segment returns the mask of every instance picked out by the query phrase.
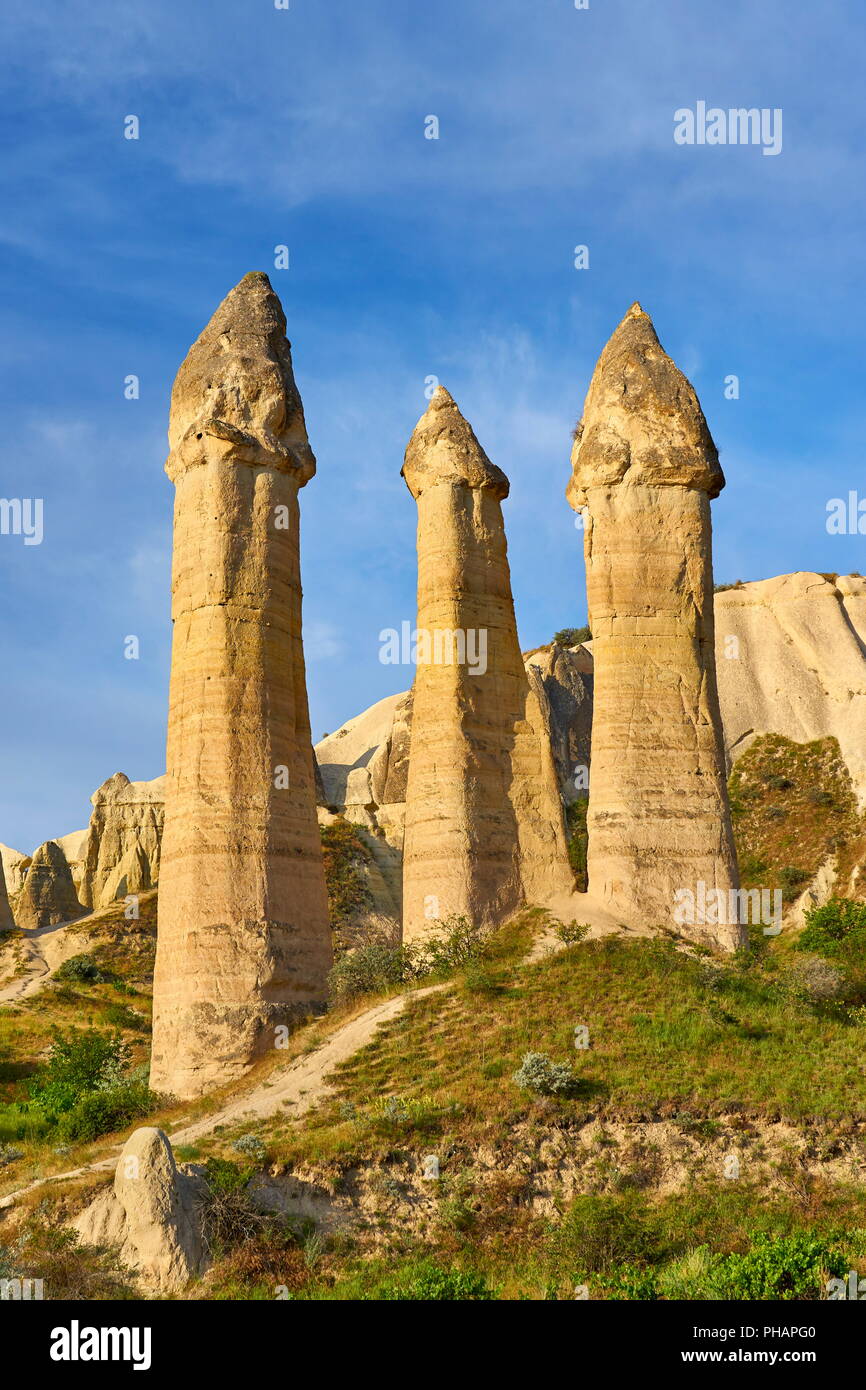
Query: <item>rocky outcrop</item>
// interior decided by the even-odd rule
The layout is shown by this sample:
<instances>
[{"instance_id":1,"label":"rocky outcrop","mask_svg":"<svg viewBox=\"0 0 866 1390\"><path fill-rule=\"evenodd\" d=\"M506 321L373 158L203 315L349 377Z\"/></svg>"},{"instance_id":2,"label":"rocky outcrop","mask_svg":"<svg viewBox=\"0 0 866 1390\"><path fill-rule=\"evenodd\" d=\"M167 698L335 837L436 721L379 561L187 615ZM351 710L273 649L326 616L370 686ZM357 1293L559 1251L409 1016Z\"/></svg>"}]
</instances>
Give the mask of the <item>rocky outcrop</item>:
<instances>
[{"instance_id":1,"label":"rocky outcrop","mask_svg":"<svg viewBox=\"0 0 866 1390\"><path fill-rule=\"evenodd\" d=\"M833 735L837 738L861 806L866 805L866 580L858 576L830 576L804 571L721 590L715 597L717 672L728 760L733 763L761 733L777 733L800 743Z\"/></svg>"},{"instance_id":2,"label":"rocky outcrop","mask_svg":"<svg viewBox=\"0 0 866 1390\"><path fill-rule=\"evenodd\" d=\"M84 870L84 861L89 833L88 829L71 832L59 837L55 837L54 841L62 851L69 867L73 882L78 893L82 881Z\"/></svg>"},{"instance_id":3,"label":"rocky outcrop","mask_svg":"<svg viewBox=\"0 0 866 1390\"><path fill-rule=\"evenodd\" d=\"M24 883L15 901L15 921L21 929L34 929L70 921L82 916L83 910L77 896L70 869L64 852L56 842L48 841L37 849L31 860Z\"/></svg>"},{"instance_id":4,"label":"rocky outcrop","mask_svg":"<svg viewBox=\"0 0 866 1390\"><path fill-rule=\"evenodd\" d=\"M593 667L591 653L582 645L566 649L554 643L523 656L528 677L537 695L549 735L561 793L565 801L569 803L587 794L591 746L593 686Z\"/></svg>"},{"instance_id":5,"label":"rocky outcrop","mask_svg":"<svg viewBox=\"0 0 866 1390\"><path fill-rule=\"evenodd\" d=\"M8 846L0 844L0 861L2 865L8 897L12 902L22 888L26 875L26 871L31 861L31 856L27 855Z\"/></svg>"},{"instance_id":6,"label":"rocky outcrop","mask_svg":"<svg viewBox=\"0 0 866 1390\"><path fill-rule=\"evenodd\" d=\"M0 930L8 930L14 927L15 925L7 891L5 875L2 863L0 861Z\"/></svg>"},{"instance_id":7,"label":"rocky outcrop","mask_svg":"<svg viewBox=\"0 0 866 1390\"><path fill-rule=\"evenodd\" d=\"M508 479L489 460L448 392L439 386L407 446L402 474L418 506L418 609L403 861L403 936L409 941L429 927L430 920L463 913L478 922L499 923L522 904L572 891L574 882L567 858L562 810L548 736L537 695L528 682L517 639L501 503L508 493Z\"/></svg>"},{"instance_id":8,"label":"rocky outcrop","mask_svg":"<svg viewBox=\"0 0 866 1390\"><path fill-rule=\"evenodd\" d=\"M133 782L122 772L117 772L100 786L91 798L93 810L81 856L79 895L85 907L95 910L108 906L117 899L147 891L156 886L158 880L164 812L165 778L161 777L149 781Z\"/></svg>"},{"instance_id":9,"label":"rocky outcrop","mask_svg":"<svg viewBox=\"0 0 866 1390\"><path fill-rule=\"evenodd\" d=\"M137 1276L144 1289L166 1295L180 1291L204 1266L206 1253L201 1231L203 1182L192 1170L178 1171L170 1143L164 1133L155 1127L137 1128L124 1145L111 1187L103 1191L72 1224L87 1244L117 1247L122 1262Z\"/></svg>"},{"instance_id":10,"label":"rocky outcrop","mask_svg":"<svg viewBox=\"0 0 866 1390\"><path fill-rule=\"evenodd\" d=\"M179 370L172 393L168 474L175 485L172 647L164 833L161 858L158 940L154 985L153 1085L186 1098L235 1078L276 1041L276 1030L324 1002L332 948L319 828L302 644L298 491L315 473L281 308L265 274L248 274L221 304Z\"/></svg>"},{"instance_id":11,"label":"rocky outcrop","mask_svg":"<svg viewBox=\"0 0 866 1390\"><path fill-rule=\"evenodd\" d=\"M726 787L725 765L715 672L710 502L725 485L716 450L694 390L660 346L649 317L635 303L606 345L593 375L573 447L568 501L583 514L589 618L593 636L594 696L587 863L590 892L627 925L674 928L699 941L732 950L745 941L743 928L724 919L738 880ZM710 893L711 912L693 911Z\"/></svg>"}]
</instances>

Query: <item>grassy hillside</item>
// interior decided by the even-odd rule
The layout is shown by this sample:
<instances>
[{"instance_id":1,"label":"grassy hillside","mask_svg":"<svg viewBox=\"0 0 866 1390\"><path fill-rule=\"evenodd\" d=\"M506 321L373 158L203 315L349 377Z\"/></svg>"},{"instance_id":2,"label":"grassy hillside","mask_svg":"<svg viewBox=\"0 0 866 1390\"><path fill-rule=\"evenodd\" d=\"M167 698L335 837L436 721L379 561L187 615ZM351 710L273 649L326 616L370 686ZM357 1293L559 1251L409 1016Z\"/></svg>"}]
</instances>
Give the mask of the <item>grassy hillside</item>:
<instances>
[{"instance_id":1,"label":"grassy hillside","mask_svg":"<svg viewBox=\"0 0 866 1390\"><path fill-rule=\"evenodd\" d=\"M863 1264L866 1161L862 999L811 1000L790 974L787 956L773 944L749 960L723 963L678 952L671 943L611 939L574 945L531 965L521 964L543 914L528 912L461 970L444 979L441 991L416 1000L337 1073L334 1094L300 1123L286 1117L217 1131L178 1158L207 1164L215 1190L230 1189L244 1210L256 1190L303 1217L272 1216L252 1230L246 1217L224 1226L214 1269L187 1296L271 1298L280 1284L295 1298L570 1298L584 1285L590 1297L818 1297L828 1272ZM529 1089L515 1080L527 1053L542 1054L555 1093ZM47 1189L40 1198L68 1213L84 1196ZM424 1179L424 1161L436 1156L440 1177ZM318 1038L337 1020L314 1025Z\"/></svg>"}]
</instances>

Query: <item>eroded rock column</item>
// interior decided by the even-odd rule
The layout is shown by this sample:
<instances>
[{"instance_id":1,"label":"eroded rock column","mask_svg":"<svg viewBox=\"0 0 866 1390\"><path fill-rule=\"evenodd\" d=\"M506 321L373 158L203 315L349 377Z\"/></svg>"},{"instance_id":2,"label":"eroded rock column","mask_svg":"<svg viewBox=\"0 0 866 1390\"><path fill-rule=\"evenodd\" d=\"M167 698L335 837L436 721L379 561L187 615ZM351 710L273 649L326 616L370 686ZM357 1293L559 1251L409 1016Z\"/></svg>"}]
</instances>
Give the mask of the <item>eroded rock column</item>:
<instances>
[{"instance_id":1,"label":"eroded rock column","mask_svg":"<svg viewBox=\"0 0 866 1390\"><path fill-rule=\"evenodd\" d=\"M173 389L166 471L176 487L173 568L173 641L155 981L152 1086L185 1098L230 1080L276 1042L276 1029L323 1002L332 954L316 801L301 629L298 491L315 472L281 307L264 274L247 275L222 303L179 370Z\"/></svg>"},{"instance_id":2,"label":"eroded rock column","mask_svg":"<svg viewBox=\"0 0 866 1390\"><path fill-rule=\"evenodd\" d=\"M660 346L650 319L635 303L610 339L598 361L575 437L568 500L585 517L585 554L595 679L588 831L588 890L627 925L670 928L699 941L732 949L745 941L742 929L723 910L738 882L725 779L725 766L715 671L710 503L725 484L717 452L693 388ZM697 921L688 922L690 893Z\"/></svg>"},{"instance_id":3,"label":"eroded rock column","mask_svg":"<svg viewBox=\"0 0 866 1390\"><path fill-rule=\"evenodd\" d=\"M417 655L406 801L403 883L404 939L414 938L435 920L462 913L477 921L496 925L520 906L574 890L564 835L562 806L549 741L537 697L529 685L517 637L501 503L510 490L507 478L489 460L448 392L439 386L408 444L402 473L418 505L418 582Z\"/></svg>"}]
</instances>

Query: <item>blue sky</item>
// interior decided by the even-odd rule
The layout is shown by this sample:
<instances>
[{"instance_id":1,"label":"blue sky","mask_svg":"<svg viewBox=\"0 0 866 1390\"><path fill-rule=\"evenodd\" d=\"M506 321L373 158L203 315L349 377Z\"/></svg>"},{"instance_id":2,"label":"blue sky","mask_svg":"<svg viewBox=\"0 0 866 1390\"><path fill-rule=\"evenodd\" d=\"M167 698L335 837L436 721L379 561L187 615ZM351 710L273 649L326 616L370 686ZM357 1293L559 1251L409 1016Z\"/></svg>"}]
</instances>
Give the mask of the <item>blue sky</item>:
<instances>
[{"instance_id":1,"label":"blue sky","mask_svg":"<svg viewBox=\"0 0 866 1390\"><path fill-rule=\"evenodd\" d=\"M513 488L505 510L519 627L524 648L586 618L581 538L564 498L571 435L598 351L634 298L650 312L664 346L696 384L729 482L714 508L717 580L759 578L796 569L866 570L863 538L827 535L825 502L858 487L864 494L863 328L866 17L858 1L594 0L581 12L568 0L292 0L286 12L266 0L142 0L137 4L51 0L37 6L6 6L3 21L2 365L3 452L0 497L44 497L46 537L38 547L1 535L0 841L25 849L87 823L90 792L116 770L144 779L163 772L168 671L171 488L163 472L169 390L180 361L221 298L248 269L267 270L284 306L318 474L301 495L307 668L314 738L411 680L411 670L379 664L379 631L414 617L414 504L399 475L405 441L425 406L425 379L434 374L449 388ZM783 153L772 159L753 146L676 146L673 111L697 103L783 109ZM275 245L290 246L290 270L273 269ZM574 245L590 246L590 269L574 270ZM124 400L124 376L140 376L140 400ZM126 115L140 117L140 140L122 138ZM140 637L140 660L123 659L126 635ZM725 400L724 377L739 375L740 399ZM440 139L424 139L425 116L439 118Z\"/></svg>"}]
</instances>

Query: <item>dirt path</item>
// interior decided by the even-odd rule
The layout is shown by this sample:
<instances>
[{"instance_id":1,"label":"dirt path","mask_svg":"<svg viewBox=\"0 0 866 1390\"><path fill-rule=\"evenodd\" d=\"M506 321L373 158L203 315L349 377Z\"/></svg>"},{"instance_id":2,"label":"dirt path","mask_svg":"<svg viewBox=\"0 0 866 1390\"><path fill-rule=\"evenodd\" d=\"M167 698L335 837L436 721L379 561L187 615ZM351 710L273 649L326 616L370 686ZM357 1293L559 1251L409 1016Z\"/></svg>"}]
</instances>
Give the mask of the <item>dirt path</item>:
<instances>
[{"instance_id":1,"label":"dirt path","mask_svg":"<svg viewBox=\"0 0 866 1390\"><path fill-rule=\"evenodd\" d=\"M210 1133L218 1126L257 1121L285 1111L292 1119L301 1117L322 1099L328 1090L328 1077L333 1069L371 1042L379 1027L397 1017L410 1000L421 998L446 988L440 984L410 992L376 1004L338 1029L313 1051L296 1059L281 1073L275 1073L247 1094L228 1103L220 1110L187 1124L182 1121L169 1135L173 1146L192 1143ZM62 1181L115 1168L121 1146L117 1145L109 1157L62 1173L39 1179L0 1199L0 1209L11 1207L18 1198L48 1183Z\"/></svg>"},{"instance_id":2,"label":"dirt path","mask_svg":"<svg viewBox=\"0 0 866 1390\"><path fill-rule=\"evenodd\" d=\"M21 961L27 965L26 973L17 975L0 988L0 1004L17 1002L41 989L47 979L64 961L86 949L87 940L80 933L80 921L71 921L28 931L21 941Z\"/></svg>"}]
</instances>

